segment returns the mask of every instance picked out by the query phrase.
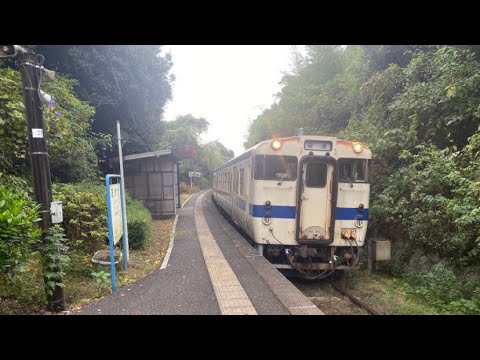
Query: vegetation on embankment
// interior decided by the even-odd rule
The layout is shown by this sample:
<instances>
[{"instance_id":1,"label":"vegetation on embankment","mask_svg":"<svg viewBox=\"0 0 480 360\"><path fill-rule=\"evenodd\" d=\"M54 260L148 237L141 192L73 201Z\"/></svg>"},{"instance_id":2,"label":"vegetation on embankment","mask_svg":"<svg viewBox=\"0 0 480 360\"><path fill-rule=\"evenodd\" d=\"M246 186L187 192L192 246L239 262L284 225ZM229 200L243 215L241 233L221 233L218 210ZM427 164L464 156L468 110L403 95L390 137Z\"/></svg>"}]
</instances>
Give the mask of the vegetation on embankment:
<instances>
[{"instance_id":1,"label":"vegetation on embankment","mask_svg":"<svg viewBox=\"0 0 480 360\"><path fill-rule=\"evenodd\" d=\"M52 96L50 103L44 106L45 131L49 154L54 200L64 202L62 229L55 227L50 230L47 243L41 243L38 222L38 207L33 200L22 85L20 74L14 67L15 61L0 60L0 313L38 313L46 306L46 295L62 274L67 304L70 308L107 294L110 286L108 269L95 268L90 259L97 250L107 249L108 236L104 176L112 170L106 159L119 156L112 138L116 133L116 120L121 122L124 154L161 150L169 147L190 145L198 147L200 156L181 169L181 176L188 179L188 171L202 171L205 180L210 178L213 167L232 154L218 142L204 149L198 138L208 125L206 120L185 116L167 124L161 119L166 104L171 98L171 86L175 76L169 72L173 64L170 54L163 53L161 46L75 45L39 45L32 48L45 57L45 67L58 71L54 81L40 83L40 89ZM131 263L127 272L119 272L117 285L121 286L144 276L158 266L165 252L173 219L153 221L142 203L127 197L127 213L131 252ZM187 133L180 131L183 125L188 127ZM60 265L63 272L52 271Z\"/></svg>"},{"instance_id":2,"label":"vegetation on embankment","mask_svg":"<svg viewBox=\"0 0 480 360\"><path fill-rule=\"evenodd\" d=\"M393 241L393 260L378 266L381 270L407 280L417 294L429 299L438 309L463 308L463 313L480 313L480 165L480 67L478 46L406 46L384 45L348 46L306 46L306 55L297 50L293 51L293 66L291 72L283 77L283 88L274 104L255 119L250 127L246 147L273 137L294 135L297 128L305 128L305 135L334 135L348 140L365 142L374 155L370 171L371 190L369 236L387 237Z\"/></svg>"},{"instance_id":3,"label":"vegetation on embankment","mask_svg":"<svg viewBox=\"0 0 480 360\"><path fill-rule=\"evenodd\" d=\"M105 295L111 291L110 268L91 263L92 257L96 251L108 249L108 231L107 224L105 186L87 183L77 184L55 184L53 188L54 200L63 201L64 231L59 232L66 235L61 244L63 283L65 289L67 310L78 309L78 307ZM41 313L45 306L46 299L43 276L51 270L45 260L51 258L46 254L41 255L44 247L39 238L40 231L36 223L38 218L38 208L22 189L11 190L3 184L0 188L0 210L4 210L0 214L0 314L14 314ZM158 220L152 223L152 218L148 210L143 207L142 203L127 196L127 215L131 261L127 272L119 268L117 276L117 287L123 286L145 276L159 266L166 252L170 236L173 219Z\"/></svg>"}]
</instances>

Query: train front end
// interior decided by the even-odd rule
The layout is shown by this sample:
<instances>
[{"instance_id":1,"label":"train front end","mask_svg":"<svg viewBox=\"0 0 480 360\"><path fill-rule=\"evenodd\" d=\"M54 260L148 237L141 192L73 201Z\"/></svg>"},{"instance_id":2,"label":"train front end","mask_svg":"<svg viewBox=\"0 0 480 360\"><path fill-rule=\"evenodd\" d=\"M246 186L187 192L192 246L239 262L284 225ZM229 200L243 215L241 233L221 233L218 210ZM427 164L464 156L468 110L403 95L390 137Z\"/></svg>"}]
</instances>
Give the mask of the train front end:
<instances>
[{"instance_id":1,"label":"train front end","mask_svg":"<svg viewBox=\"0 0 480 360\"><path fill-rule=\"evenodd\" d=\"M333 137L309 136L298 136L289 138L272 140L268 146L257 148L255 161L261 161L255 165L255 172L261 173L260 178L276 178L275 182L256 181L254 193L257 201L263 203L261 225L257 219L256 227L261 236L255 236L256 242L265 247L261 252L280 268L293 268L304 277L314 279L328 276L336 270L356 268L359 264L359 248L365 244L368 216L370 187L368 181L368 163L371 158L371 151L363 144L340 140Z\"/></svg>"}]
</instances>

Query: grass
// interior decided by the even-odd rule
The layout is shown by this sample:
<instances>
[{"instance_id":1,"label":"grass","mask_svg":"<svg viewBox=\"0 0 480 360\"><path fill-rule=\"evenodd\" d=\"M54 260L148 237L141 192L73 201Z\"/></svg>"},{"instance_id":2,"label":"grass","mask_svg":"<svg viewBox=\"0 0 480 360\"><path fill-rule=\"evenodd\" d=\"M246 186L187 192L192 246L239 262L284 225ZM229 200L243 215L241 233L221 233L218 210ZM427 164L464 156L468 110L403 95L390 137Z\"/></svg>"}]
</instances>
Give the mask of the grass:
<instances>
[{"instance_id":1,"label":"grass","mask_svg":"<svg viewBox=\"0 0 480 360\"><path fill-rule=\"evenodd\" d=\"M46 299L39 259L32 258L25 267L25 272L21 273L11 282L0 279L0 314L43 314L46 307ZM70 263L65 266L66 277L64 277L66 308L67 311L74 311L93 301L111 293L111 287L110 276L103 281L100 276L97 281L93 275L103 271L109 275L109 267L102 268L94 266L90 261L92 254L71 253L70 258ZM168 248L174 218L153 220L150 241L146 243L143 249L135 250L130 250L130 258L129 265L126 271L122 267L117 269L117 288L128 285L139 279L145 277L160 266Z\"/></svg>"},{"instance_id":2,"label":"grass","mask_svg":"<svg viewBox=\"0 0 480 360\"><path fill-rule=\"evenodd\" d=\"M390 315L430 315L445 314L416 296L407 291L407 285L404 280L380 273L370 273L365 270L346 272L342 280L346 289L354 295L357 296L372 307L382 313Z\"/></svg>"},{"instance_id":3,"label":"grass","mask_svg":"<svg viewBox=\"0 0 480 360\"><path fill-rule=\"evenodd\" d=\"M190 187L190 185L185 183L186 182L181 182L180 185L180 201L182 205L192 194L198 193L201 189L200 188L196 186Z\"/></svg>"},{"instance_id":4,"label":"grass","mask_svg":"<svg viewBox=\"0 0 480 360\"><path fill-rule=\"evenodd\" d=\"M184 188L181 192L180 197L180 201L182 205L191 195L192 195L199 192L200 190L199 188L194 186L193 188Z\"/></svg>"},{"instance_id":5,"label":"grass","mask_svg":"<svg viewBox=\"0 0 480 360\"><path fill-rule=\"evenodd\" d=\"M184 193L180 194L180 201L182 205L191 195L192 194L182 194Z\"/></svg>"}]
</instances>

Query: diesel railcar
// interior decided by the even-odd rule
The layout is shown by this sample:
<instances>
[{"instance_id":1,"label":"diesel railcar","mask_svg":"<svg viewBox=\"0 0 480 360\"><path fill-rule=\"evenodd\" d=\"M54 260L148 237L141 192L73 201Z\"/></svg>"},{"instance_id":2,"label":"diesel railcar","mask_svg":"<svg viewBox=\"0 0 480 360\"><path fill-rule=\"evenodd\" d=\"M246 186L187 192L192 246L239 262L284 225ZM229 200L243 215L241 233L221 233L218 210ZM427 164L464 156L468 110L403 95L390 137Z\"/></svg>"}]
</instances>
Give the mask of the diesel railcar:
<instances>
[{"instance_id":1,"label":"diesel railcar","mask_svg":"<svg viewBox=\"0 0 480 360\"><path fill-rule=\"evenodd\" d=\"M356 268L359 264L359 248L364 247L368 221L370 186L368 180L369 161L372 157L370 149L361 143L347 141L325 136L294 136L260 142L242 154L217 168L214 173L213 200L253 241L258 252L280 269L293 269L307 279L325 278L336 270Z\"/></svg>"}]
</instances>

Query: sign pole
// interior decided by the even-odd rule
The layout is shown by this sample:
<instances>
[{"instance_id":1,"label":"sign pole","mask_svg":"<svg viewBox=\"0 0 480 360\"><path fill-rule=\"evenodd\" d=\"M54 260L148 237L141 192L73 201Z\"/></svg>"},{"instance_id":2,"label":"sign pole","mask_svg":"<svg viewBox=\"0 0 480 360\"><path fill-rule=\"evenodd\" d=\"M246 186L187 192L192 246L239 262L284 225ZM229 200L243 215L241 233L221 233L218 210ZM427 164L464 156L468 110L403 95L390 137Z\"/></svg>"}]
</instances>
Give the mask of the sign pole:
<instances>
[{"instance_id":1,"label":"sign pole","mask_svg":"<svg viewBox=\"0 0 480 360\"><path fill-rule=\"evenodd\" d=\"M123 205L124 203L124 195L120 183L112 184L110 179L116 178L121 180L121 175L110 174L105 177L106 187L108 221L110 253L110 259L112 283L112 292L116 292L116 274L114 252L115 244L119 241L121 236L123 239L123 244L124 268L127 269L128 260L126 260L127 254L125 244L125 214L126 210Z\"/></svg>"},{"instance_id":2,"label":"sign pole","mask_svg":"<svg viewBox=\"0 0 480 360\"><path fill-rule=\"evenodd\" d=\"M125 193L124 180L123 157L122 150L120 124L117 120L117 134L118 140L119 158L120 168L121 182L121 186L122 208L123 206L122 217L123 226L124 230L123 239L124 252L126 251L126 255L124 258L124 268L127 269L129 258L129 250L128 231L126 209Z\"/></svg>"},{"instance_id":3,"label":"sign pole","mask_svg":"<svg viewBox=\"0 0 480 360\"><path fill-rule=\"evenodd\" d=\"M112 213L111 194L110 181L111 177L116 177L113 175L107 175L105 181L106 181L107 203L108 218L109 238L110 257L111 267L111 275L112 289L112 293L116 291L116 273L115 269L114 246L114 237Z\"/></svg>"}]
</instances>

